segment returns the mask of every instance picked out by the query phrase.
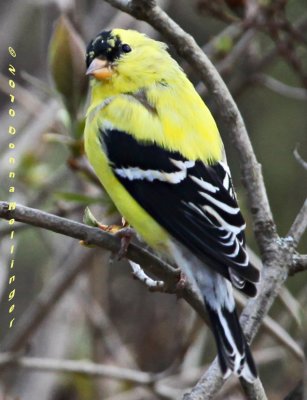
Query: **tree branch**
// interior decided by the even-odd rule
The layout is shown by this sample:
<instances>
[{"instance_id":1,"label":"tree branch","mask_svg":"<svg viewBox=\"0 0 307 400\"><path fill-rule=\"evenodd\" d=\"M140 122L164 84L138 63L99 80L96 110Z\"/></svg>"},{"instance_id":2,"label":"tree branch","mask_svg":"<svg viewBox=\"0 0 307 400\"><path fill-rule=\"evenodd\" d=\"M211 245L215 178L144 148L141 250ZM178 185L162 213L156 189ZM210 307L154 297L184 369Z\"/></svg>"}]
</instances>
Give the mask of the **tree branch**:
<instances>
[{"instance_id":1,"label":"tree branch","mask_svg":"<svg viewBox=\"0 0 307 400\"><path fill-rule=\"evenodd\" d=\"M307 197L302 207L294 221L288 233L287 237L293 241L293 244L295 248L298 244L301 238L305 232L307 227Z\"/></svg>"},{"instance_id":2,"label":"tree branch","mask_svg":"<svg viewBox=\"0 0 307 400\"><path fill-rule=\"evenodd\" d=\"M21 357L15 353L2 353L0 356L0 367L2 368L9 365L16 367L21 367L26 369L37 370L41 372L58 372L79 373L83 375L96 376L126 381L143 385L149 385L155 382L159 378L161 377L161 374L153 374L131 369L117 367L110 365L99 364L87 361L58 360L46 358L26 357Z\"/></svg>"},{"instance_id":3,"label":"tree branch","mask_svg":"<svg viewBox=\"0 0 307 400\"><path fill-rule=\"evenodd\" d=\"M307 90L297 87L293 87L282 82L270 76L263 74L259 74L254 77L255 82L256 82L281 95L286 97L291 98L298 100L305 101L307 100Z\"/></svg>"},{"instance_id":4,"label":"tree branch","mask_svg":"<svg viewBox=\"0 0 307 400\"><path fill-rule=\"evenodd\" d=\"M19 205L16 205L16 210L9 210L9 203L0 201L0 218L8 220L12 219L61 234L84 241L88 244L97 246L117 254L121 247L121 242L119 238L101 230L102 229L95 228L35 209ZM195 289L187 282L184 288L179 290L176 285L180 277L180 270L165 262L155 255L137 245L131 244L128 248L126 256L129 259L142 266L145 271L154 275L165 282L168 292L172 293L176 293L186 300L195 310L204 321L208 322L206 311L202 300Z\"/></svg>"},{"instance_id":5,"label":"tree branch","mask_svg":"<svg viewBox=\"0 0 307 400\"><path fill-rule=\"evenodd\" d=\"M91 257L95 254L87 249L76 248L71 251L68 261L63 269L57 269L55 274L47 285L39 294L24 314L18 319L13 331L10 331L1 343L1 349L5 351L19 351L25 344L31 335L43 320L48 316L50 312L65 292L70 286L74 282L75 278L91 264ZM61 266L62 264L62 256L61 258Z\"/></svg>"},{"instance_id":6,"label":"tree branch","mask_svg":"<svg viewBox=\"0 0 307 400\"><path fill-rule=\"evenodd\" d=\"M297 145L293 153L295 158L300 165L307 171L307 162L305 161L304 160L301 156L298 151L298 147L300 146Z\"/></svg>"},{"instance_id":7,"label":"tree branch","mask_svg":"<svg viewBox=\"0 0 307 400\"><path fill-rule=\"evenodd\" d=\"M9 203L0 201L0 217L7 220L14 219L17 221L45 229L77 239L82 240L90 245L95 245L110 251L114 253L118 253L120 249L120 239L100 229L91 227L81 223L77 222L42 211L20 205L16 205L16 210L9 210ZM130 244L126 257L145 267L146 265L146 270L156 275L160 275L162 270L166 279L177 279L180 275L180 271L169 264L163 261L153 254L137 245Z\"/></svg>"},{"instance_id":8,"label":"tree branch","mask_svg":"<svg viewBox=\"0 0 307 400\"><path fill-rule=\"evenodd\" d=\"M293 258L293 265L291 266L289 274L292 275L293 275L299 272L306 271L307 269L307 254L302 255L296 254L295 254Z\"/></svg>"}]
</instances>

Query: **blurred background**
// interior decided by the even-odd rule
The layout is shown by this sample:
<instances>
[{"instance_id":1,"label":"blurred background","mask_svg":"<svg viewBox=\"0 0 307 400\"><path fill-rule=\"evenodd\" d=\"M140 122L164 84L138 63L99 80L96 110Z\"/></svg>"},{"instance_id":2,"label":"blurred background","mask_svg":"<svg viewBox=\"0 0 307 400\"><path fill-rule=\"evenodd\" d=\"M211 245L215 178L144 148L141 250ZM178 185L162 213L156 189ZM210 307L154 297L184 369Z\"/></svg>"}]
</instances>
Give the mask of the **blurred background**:
<instances>
[{"instance_id":1,"label":"blurred background","mask_svg":"<svg viewBox=\"0 0 307 400\"><path fill-rule=\"evenodd\" d=\"M2 351L19 351L23 356L39 358L36 364L19 368L5 364L0 356L1 399L96 400L129 400L180 399L187 388L193 386L216 354L211 332L196 316L193 310L181 300L172 295L150 292L138 281L134 280L126 261L112 261L108 252L82 246L75 240L25 225L15 225L15 325L10 329L9 301L10 253L10 228L5 220L0 225L0 327L0 347ZM85 207L89 206L96 218L105 223L120 223L120 218L84 159L82 138L87 98L84 58L85 44L101 30L116 27L137 29L157 39L164 40L148 25L118 11L102 0L16 0L1 3L0 28L1 33L0 82L1 125L0 148L1 200L14 200L21 204L47 211L82 222ZM299 159L307 160L307 7L306 0L248 1L162 0L158 4L203 47L223 76L243 115L258 159L261 164L274 217L281 235L285 236L306 197L307 173ZM299 328L300 311L307 305L307 273L301 273L290 279L271 310L271 318L259 332L252 346L268 399L283 399L302 377L302 352L300 348L307 331ZM247 240L252 250L257 254L250 217L236 152L223 122L218 120L242 211L247 221ZM12 121L8 114L10 103L9 92L15 95L14 110L16 174L14 195L9 195L9 156L7 128ZM109 367L109 376L97 377L83 373L63 372L64 364L61 360L89 360ZM215 115L214 95L208 92L186 60L180 59L171 46L170 51L182 66ZM236 379L231 378L218 398L223 399L244 399ZM54 367L55 371L47 371L39 361L44 358L60 360ZM129 368L135 372L130 377L118 376L110 367ZM14 90L9 85L9 64L13 64L16 69ZM307 253L307 238L306 233L299 247L302 253ZM16 52L16 58L12 58L7 49L10 45Z\"/></svg>"}]
</instances>

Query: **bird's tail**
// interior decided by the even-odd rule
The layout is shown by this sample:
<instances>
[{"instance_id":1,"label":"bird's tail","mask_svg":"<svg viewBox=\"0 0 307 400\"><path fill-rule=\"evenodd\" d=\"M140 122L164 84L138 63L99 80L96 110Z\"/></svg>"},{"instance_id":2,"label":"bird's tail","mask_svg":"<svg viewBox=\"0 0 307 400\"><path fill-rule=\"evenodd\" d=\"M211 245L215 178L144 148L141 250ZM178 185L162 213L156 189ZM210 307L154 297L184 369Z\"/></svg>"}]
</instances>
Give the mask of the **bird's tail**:
<instances>
[{"instance_id":1,"label":"bird's tail","mask_svg":"<svg viewBox=\"0 0 307 400\"><path fill-rule=\"evenodd\" d=\"M237 316L231 283L221 275L210 268L198 258L192 254L182 246L175 244L172 248L172 254L175 258L177 265L180 265L186 275L195 288L199 289L206 305L217 346L219 362L224 378L227 378L232 372L244 378L246 381L251 382L257 378L257 373L251 352L244 335ZM244 282L249 285L245 293L251 295L255 295L254 282ZM243 288L240 278L236 273L235 278L237 288L242 290Z\"/></svg>"},{"instance_id":2,"label":"bird's tail","mask_svg":"<svg viewBox=\"0 0 307 400\"><path fill-rule=\"evenodd\" d=\"M223 306L215 304L213 308L205 298L206 305L216 342L217 346L219 362L224 378L227 378L232 372L249 382L253 382L257 377L257 372L249 346L242 331L238 318L235 307L230 311L226 305Z\"/></svg>"}]
</instances>

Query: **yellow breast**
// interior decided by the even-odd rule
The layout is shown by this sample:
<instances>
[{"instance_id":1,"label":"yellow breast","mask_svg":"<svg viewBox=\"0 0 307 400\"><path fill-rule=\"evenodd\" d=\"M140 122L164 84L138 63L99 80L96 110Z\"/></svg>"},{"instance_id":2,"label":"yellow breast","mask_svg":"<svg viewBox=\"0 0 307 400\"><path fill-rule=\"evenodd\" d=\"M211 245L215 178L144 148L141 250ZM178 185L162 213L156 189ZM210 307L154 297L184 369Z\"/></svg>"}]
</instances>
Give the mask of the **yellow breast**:
<instances>
[{"instance_id":1,"label":"yellow breast","mask_svg":"<svg viewBox=\"0 0 307 400\"><path fill-rule=\"evenodd\" d=\"M121 184L114 175L110 167L106 156L103 151L98 138L98 123L99 117L97 114L90 123L88 118L85 130L85 150L89 160L102 184L118 210L121 214L136 230L145 241L152 247L162 252L167 252L168 242L168 234L133 198Z\"/></svg>"}]
</instances>

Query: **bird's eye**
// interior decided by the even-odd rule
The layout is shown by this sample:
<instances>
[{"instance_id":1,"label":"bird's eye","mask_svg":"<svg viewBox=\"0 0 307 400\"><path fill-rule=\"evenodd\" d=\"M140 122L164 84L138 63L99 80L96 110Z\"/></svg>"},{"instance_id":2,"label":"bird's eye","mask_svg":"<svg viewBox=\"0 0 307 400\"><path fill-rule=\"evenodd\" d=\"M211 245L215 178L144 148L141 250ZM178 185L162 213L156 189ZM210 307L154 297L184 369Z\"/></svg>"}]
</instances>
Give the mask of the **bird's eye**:
<instances>
[{"instance_id":1,"label":"bird's eye","mask_svg":"<svg viewBox=\"0 0 307 400\"><path fill-rule=\"evenodd\" d=\"M122 51L126 53L132 52L131 51L132 49L131 48L128 44L123 44L122 47Z\"/></svg>"}]
</instances>

